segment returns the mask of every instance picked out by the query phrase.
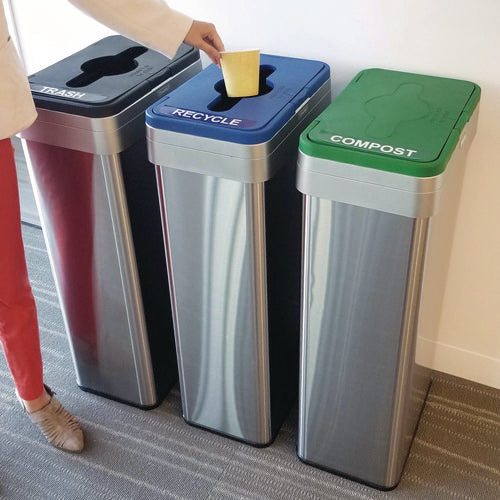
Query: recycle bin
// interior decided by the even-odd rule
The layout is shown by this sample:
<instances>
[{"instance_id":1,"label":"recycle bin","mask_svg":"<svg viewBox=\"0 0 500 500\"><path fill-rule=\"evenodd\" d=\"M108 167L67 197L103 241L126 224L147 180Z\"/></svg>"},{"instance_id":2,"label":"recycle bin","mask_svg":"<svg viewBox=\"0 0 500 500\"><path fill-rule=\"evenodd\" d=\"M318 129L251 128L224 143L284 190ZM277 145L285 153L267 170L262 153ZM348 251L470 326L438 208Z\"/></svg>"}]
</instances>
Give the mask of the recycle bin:
<instances>
[{"instance_id":1,"label":"recycle bin","mask_svg":"<svg viewBox=\"0 0 500 500\"><path fill-rule=\"evenodd\" d=\"M169 297L155 176L143 165L148 165L144 118L145 108L202 69L198 51L183 45L172 60L121 36L110 36L29 77L30 85L38 113L37 121L22 134L25 152L75 366L77 382L82 389L137 406L147 408L157 406L177 377L171 313L165 305Z\"/></svg>"},{"instance_id":2,"label":"recycle bin","mask_svg":"<svg viewBox=\"0 0 500 500\"><path fill-rule=\"evenodd\" d=\"M259 446L267 445L273 438L298 392L298 345L299 335L301 198L294 186L299 132L330 102L330 68L322 62L261 54L259 96L245 98L228 98L220 69L213 64L148 109L146 115L149 154L157 172L172 303L183 415L186 422Z\"/></svg>"},{"instance_id":3,"label":"recycle bin","mask_svg":"<svg viewBox=\"0 0 500 500\"><path fill-rule=\"evenodd\" d=\"M304 195L303 267L298 455L303 461L341 474L381 489L391 489L398 484L430 382L429 370L415 362L418 321L426 311L419 309L420 301L429 293L442 292L449 254L468 145L474 135L480 90L477 85L464 81L377 69L361 71L332 104L303 133L300 138L297 186ZM427 327L438 328L428 321Z\"/></svg>"}]
</instances>

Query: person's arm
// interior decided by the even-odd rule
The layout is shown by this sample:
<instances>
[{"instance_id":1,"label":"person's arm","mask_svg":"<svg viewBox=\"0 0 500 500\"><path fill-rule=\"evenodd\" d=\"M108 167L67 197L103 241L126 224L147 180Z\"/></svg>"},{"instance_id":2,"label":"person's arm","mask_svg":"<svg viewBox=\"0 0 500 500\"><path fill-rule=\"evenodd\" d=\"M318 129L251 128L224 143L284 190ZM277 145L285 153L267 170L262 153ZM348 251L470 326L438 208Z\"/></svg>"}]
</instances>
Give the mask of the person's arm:
<instances>
[{"instance_id":1,"label":"person's arm","mask_svg":"<svg viewBox=\"0 0 500 500\"><path fill-rule=\"evenodd\" d=\"M171 8L162 0L67 0L79 9L108 27L148 47L158 51L170 57L174 56L179 46L183 41L206 52L215 64L219 64L219 54L224 48L215 28L212 24L194 20L188 16Z\"/></svg>"},{"instance_id":2,"label":"person's arm","mask_svg":"<svg viewBox=\"0 0 500 500\"><path fill-rule=\"evenodd\" d=\"M186 43L202 50L209 56L213 63L220 66L220 52L224 51L224 46L213 24L194 20L192 25L183 41Z\"/></svg>"}]
</instances>

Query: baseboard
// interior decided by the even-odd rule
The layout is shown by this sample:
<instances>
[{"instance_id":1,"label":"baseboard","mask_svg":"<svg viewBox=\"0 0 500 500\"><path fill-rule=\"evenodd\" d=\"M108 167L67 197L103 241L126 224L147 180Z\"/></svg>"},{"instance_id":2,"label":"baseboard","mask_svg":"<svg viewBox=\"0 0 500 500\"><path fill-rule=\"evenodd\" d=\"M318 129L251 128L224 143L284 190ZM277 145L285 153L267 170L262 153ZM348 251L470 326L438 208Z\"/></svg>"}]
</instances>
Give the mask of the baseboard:
<instances>
[{"instance_id":1,"label":"baseboard","mask_svg":"<svg viewBox=\"0 0 500 500\"><path fill-rule=\"evenodd\" d=\"M422 365L433 369L442 372L498 389L500 389L500 360L476 352L470 351L451 345L440 342L427 339L422 337L418 337L417 342L417 362Z\"/></svg>"}]
</instances>

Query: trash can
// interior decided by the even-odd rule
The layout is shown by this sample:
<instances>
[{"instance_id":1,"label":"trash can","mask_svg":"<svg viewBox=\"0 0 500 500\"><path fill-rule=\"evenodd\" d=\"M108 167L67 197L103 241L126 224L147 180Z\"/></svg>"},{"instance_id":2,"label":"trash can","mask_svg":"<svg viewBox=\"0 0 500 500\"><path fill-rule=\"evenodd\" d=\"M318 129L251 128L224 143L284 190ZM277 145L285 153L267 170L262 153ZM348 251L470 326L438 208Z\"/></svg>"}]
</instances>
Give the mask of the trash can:
<instances>
[{"instance_id":1,"label":"trash can","mask_svg":"<svg viewBox=\"0 0 500 500\"><path fill-rule=\"evenodd\" d=\"M266 445L272 440L297 393L300 290L300 256L301 198L295 187L296 162L299 132L330 102L330 68L322 62L262 54L261 58L259 95L251 98L227 98L220 68L211 65L146 111L149 156L157 172L169 274L183 413L186 422L259 446Z\"/></svg>"},{"instance_id":2,"label":"trash can","mask_svg":"<svg viewBox=\"0 0 500 500\"><path fill-rule=\"evenodd\" d=\"M303 266L298 454L303 461L382 489L392 489L399 482L430 382L430 371L414 362L418 320L426 311L419 311L420 298L444 280L436 275L427 275L426 268L445 275L451 242L452 230L458 203L467 147L474 135L480 88L471 82L377 69L361 71L332 104L301 134L297 186L304 195Z\"/></svg>"},{"instance_id":3,"label":"trash can","mask_svg":"<svg viewBox=\"0 0 500 500\"><path fill-rule=\"evenodd\" d=\"M29 171L35 194L76 371L77 383L82 389L143 408L158 405L177 377L171 313L166 305L169 296L155 175L143 166L148 165L144 118L145 108L202 69L198 51L183 45L172 60L121 36L110 36L29 77L38 115L36 122L22 134Z\"/></svg>"}]
</instances>

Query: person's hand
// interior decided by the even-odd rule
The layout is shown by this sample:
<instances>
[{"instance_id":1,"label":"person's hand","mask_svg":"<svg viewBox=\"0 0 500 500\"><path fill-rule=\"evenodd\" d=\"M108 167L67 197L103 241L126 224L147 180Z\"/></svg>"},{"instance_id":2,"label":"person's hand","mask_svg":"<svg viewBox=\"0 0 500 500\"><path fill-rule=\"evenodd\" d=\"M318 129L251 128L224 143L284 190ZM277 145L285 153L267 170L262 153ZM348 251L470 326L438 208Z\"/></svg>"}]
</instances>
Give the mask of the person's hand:
<instances>
[{"instance_id":1,"label":"person's hand","mask_svg":"<svg viewBox=\"0 0 500 500\"><path fill-rule=\"evenodd\" d=\"M214 64L220 66L220 51L224 51L224 46L213 24L194 20L184 40L187 44L202 50L207 54Z\"/></svg>"}]
</instances>

